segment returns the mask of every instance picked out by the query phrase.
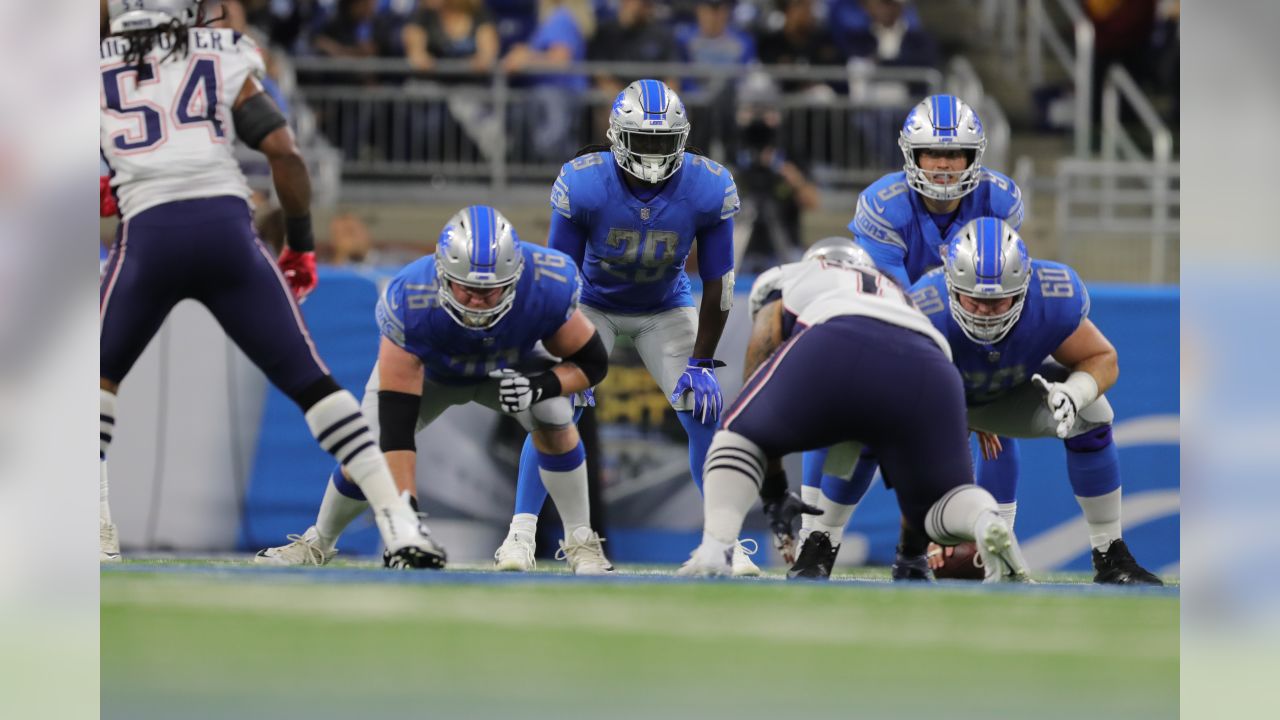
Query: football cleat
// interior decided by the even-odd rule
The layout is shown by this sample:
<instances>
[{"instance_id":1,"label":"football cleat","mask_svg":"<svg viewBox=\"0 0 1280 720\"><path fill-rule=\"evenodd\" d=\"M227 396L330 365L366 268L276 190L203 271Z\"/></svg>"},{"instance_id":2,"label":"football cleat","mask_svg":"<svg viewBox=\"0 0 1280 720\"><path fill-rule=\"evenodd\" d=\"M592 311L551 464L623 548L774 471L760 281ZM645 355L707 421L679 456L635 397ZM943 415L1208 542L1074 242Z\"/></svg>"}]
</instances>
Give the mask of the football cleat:
<instances>
[{"instance_id":1,"label":"football cleat","mask_svg":"<svg viewBox=\"0 0 1280 720\"><path fill-rule=\"evenodd\" d=\"M700 544L691 554L689 558L677 571L676 575L686 577L719 576L727 576L733 574L732 560L737 544L722 550L711 548L704 544Z\"/></svg>"},{"instance_id":2,"label":"football cleat","mask_svg":"<svg viewBox=\"0 0 1280 720\"><path fill-rule=\"evenodd\" d=\"M1140 566L1132 555L1122 539L1113 540L1105 551L1093 550L1092 555L1093 564L1096 571L1094 582L1101 584L1147 585L1161 586L1165 584L1155 575Z\"/></svg>"},{"instance_id":3,"label":"football cleat","mask_svg":"<svg viewBox=\"0 0 1280 720\"><path fill-rule=\"evenodd\" d=\"M424 521L425 514L414 513L407 503L401 508L384 509L374 515L385 546L383 557L385 567L393 569L444 569L447 559L447 553L431 536Z\"/></svg>"},{"instance_id":4,"label":"football cleat","mask_svg":"<svg viewBox=\"0 0 1280 720\"><path fill-rule=\"evenodd\" d=\"M1032 582L1016 538L1005 521L993 512L984 512L975 524L974 535L985 573L984 583L1007 582Z\"/></svg>"},{"instance_id":5,"label":"football cleat","mask_svg":"<svg viewBox=\"0 0 1280 720\"><path fill-rule=\"evenodd\" d=\"M536 568L535 552L536 544L534 536L530 533L517 531L509 534L502 544L494 554L495 570L502 571L528 572Z\"/></svg>"},{"instance_id":6,"label":"football cleat","mask_svg":"<svg viewBox=\"0 0 1280 720\"><path fill-rule=\"evenodd\" d=\"M830 577L840 546L832 546L829 533L822 531L814 531L809 533L800 549L799 555L787 573L788 580L801 579L826 580Z\"/></svg>"},{"instance_id":7,"label":"football cleat","mask_svg":"<svg viewBox=\"0 0 1280 720\"><path fill-rule=\"evenodd\" d=\"M100 519L100 562L121 562L121 557L117 532L116 527L113 523L106 522Z\"/></svg>"},{"instance_id":8,"label":"football cleat","mask_svg":"<svg viewBox=\"0 0 1280 720\"><path fill-rule=\"evenodd\" d=\"M936 579L929 565L927 556L922 554L914 556L904 555L899 545L896 552L894 562L891 568L891 576L893 581L915 581L932 582Z\"/></svg>"},{"instance_id":9,"label":"football cleat","mask_svg":"<svg viewBox=\"0 0 1280 720\"><path fill-rule=\"evenodd\" d=\"M761 573L760 568L751 560L750 556L758 553L758 543L749 538L745 540L739 540L734 547L731 560L732 573L733 577L758 577ZM745 544L750 543L750 550Z\"/></svg>"},{"instance_id":10,"label":"football cleat","mask_svg":"<svg viewBox=\"0 0 1280 720\"><path fill-rule=\"evenodd\" d=\"M560 548L555 556L557 560L567 560L569 566L575 575L602 575L612 573L614 568L604 555L602 544L604 540L595 532L586 526L575 529L568 540L560 542Z\"/></svg>"},{"instance_id":11,"label":"football cleat","mask_svg":"<svg viewBox=\"0 0 1280 720\"><path fill-rule=\"evenodd\" d=\"M337 548L326 549L321 546L315 526L311 526L301 535L291 534L286 536L291 542L286 545L259 550L254 559L254 563L284 566L303 566L307 565L324 566L338 554Z\"/></svg>"}]
</instances>

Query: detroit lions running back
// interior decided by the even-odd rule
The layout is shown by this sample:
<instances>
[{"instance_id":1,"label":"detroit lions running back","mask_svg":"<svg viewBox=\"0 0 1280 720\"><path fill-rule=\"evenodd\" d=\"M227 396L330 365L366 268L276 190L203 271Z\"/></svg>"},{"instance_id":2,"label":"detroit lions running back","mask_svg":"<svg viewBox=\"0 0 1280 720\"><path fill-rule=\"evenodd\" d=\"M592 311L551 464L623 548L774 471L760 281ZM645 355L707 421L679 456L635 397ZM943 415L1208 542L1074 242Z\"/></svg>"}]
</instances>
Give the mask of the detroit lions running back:
<instances>
[{"instance_id":1,"label":"detroit lions running back","mask_svg":"<svg viewBox=\"0 0 1280 720\"><path fill-rule=\"evenodd\" d=\"M1021 224L1024 212L1019 189L1009 177L981 165L987 139L977 111L953 95L934 95L923 100L907 116L898 137L904 160L903 170L883 176L860 194L854 219L848 224L857 243L871 255L879 269L907 288L928 270L942 264L941 254L951 233L977 217L992 216L1006 219L1016 230ZM805 501L825 509L822 516L805 516L800 536L802 541L813 528L837 536L853 511L854 497L861 497L874 477L876 466L871 452L855 467L851 479L834 476L821 477L826 453L818 451L806 454L802 491ZM1004 440L1006 451L994 460L980 462L977 482L995 495L1004 513L1013 513L1018 466L1016 442ZM920 579L928 576L923 546L905 537L892 572L895 579ZM797 562L792 568L793 576L813 577L818 569L810 562ZM809 559L826 556L810 552Z\"/></svg>"},{"instance_id":2,"label":"detroit lions running back","mask_svg":"<svg viewBox=\"0 0 1280 720\"><path fill-rule=\"evenodd\" d=\"M689 463L694 483L701 489L703 461L723 404L715 369L724 364L713 357L733 299L733 217L739 210L738 192L730 171L706 157L685 151L690 125L682 101L668 86L658 80L638 80L618 94L610 112L609 148L583 153L564 165L552 188L549 246L565 251L583 271L583 311L596 326L610 352L617 336L630 336L647 369L668 397L689 437ZM508 537L495 555L498 569L523 570L532 567L534 530L545 493L531 472L526 443L514 515ZM695 239L703 294L700 308L695 311L685 263ZM759 570L740 549L734 562L739 574L759 574Z\"/></svg>"},{"instance_id":3,"label":"detroit lions running back","mask_svg":"<svg viewBox=\"0 0 1280 720\"><path fill-rule=\"evenodd\" d=\"M522 243L506 218L489 206L471 206L455 214L441 231L435 253L407 265L388 285L376 309L382 337L378 359L365 391L362 411L378 431L399 489L415 495L415 435L451 406L474 402L513 416L530 431L539 473L563 520L565 535L561 550L575 574L604 574L613 570L603 554L600 537L590 528L584 449L572 420L573 405L567 396L598 383L607 373L607 353L599 334L578 306L582 286L572 261L562 253ZM315 524L287 545L260 551L256 561L271 564L325 564L335 555L338 536L366 507L363 496L335 467ZM445 563L441 550L438 567Z\"/></svg>"},{"instance_id":4,"label":"detroit lions running back","mask_svg":"<svg viewBox=\"0 0 1280 720\"><path fill-rule=\"evenodd\" d=\"M300 408L316 440L371 499L390 567L423 567L431 563L435 546L408 504L398 497L385 459L361 416L355 398L336 383L318 354L296 305L315 287L315 259L309 211L311 184L287 121L262 89L263 62L253 42L233 30L204 27L199 0L112 0L108 5L109 33L100 43L101 100L100 147L123 220L100 283L100 557L103 562L120 560L118 537L109 511L106 455L114 432L117 389L174 306L187 297L203 303L247 356ZM237 139L266 155L285 216L287 248L276 261L257 237L247 199L251 193L230 148Z\"/></svg>"},{"instance_id":5,"label":"detroit lions running back","mask_svg":"<svg viewBox=\"0 0 1280 720\"><path fill-rule=\"evenodd\" d=\"M845 246L762 275L751 295L764 304L756 312L745 365L753 374L724 418L707 455L703 541L679 572L683 575L728 575L732 550L744 518L765 483L767 468L788 453L834 446L855 455L860 445L875 446L887 481L893 484L906 524L947 546L968 538L976 541L990 582L1027 580L1026 567L1011 529L997 513L994 497L973 482L962 386L945 339L912 304L901 287L875 269L867 254L845 240ZM827 373L835 356L850 370L834 384Z\"/></svg>"}]
</instances>

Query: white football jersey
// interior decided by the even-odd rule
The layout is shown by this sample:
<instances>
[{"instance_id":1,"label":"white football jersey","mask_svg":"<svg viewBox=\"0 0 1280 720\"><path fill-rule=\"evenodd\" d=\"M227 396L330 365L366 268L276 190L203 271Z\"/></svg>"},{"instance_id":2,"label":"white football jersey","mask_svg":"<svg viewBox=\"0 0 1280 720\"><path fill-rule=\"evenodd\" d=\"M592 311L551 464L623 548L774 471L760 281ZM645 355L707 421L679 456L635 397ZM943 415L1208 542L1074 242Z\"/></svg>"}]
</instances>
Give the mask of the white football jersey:
<instances>
[{"instance_id":1,"label":"white football jersey","mask_svg":"<svg viewBox=\"0 0 1280 720\"><path fill-rule=\"evenodd\" d=\"M161 61L172 46L168 35L149 52L141 67L122 62L129 42L119 37L106 37L100 44L101 95L100 141L102 153L113 174L112 184L124 219L157 205L178 200L226 195L248 198L251 193L232 151L236 136L231 110L248 76L261 77L265 69L262 56L254 41L230 29L192 27L189 31L189 53L183 56L179 53Z\"/></svg>"},{"instance_id":2,"label":"white football jersey","mask_svg":"<svg viewBox=\"0 0 1280 720\"><path fill-rule=\"evenodd\" d=\"M950 346L925 315L917 309L899 286L887 276L869 267L852 269L840 264L828 264L821 260L809 260L775 267L760 275L751 290L750 305L753 317L774 291L780 292L784 309L796 316L798 325L813 326L838 316L852 315L870 317L926 335L938 345L950 360L951 354Z\"/></svg>"}]
</instances>

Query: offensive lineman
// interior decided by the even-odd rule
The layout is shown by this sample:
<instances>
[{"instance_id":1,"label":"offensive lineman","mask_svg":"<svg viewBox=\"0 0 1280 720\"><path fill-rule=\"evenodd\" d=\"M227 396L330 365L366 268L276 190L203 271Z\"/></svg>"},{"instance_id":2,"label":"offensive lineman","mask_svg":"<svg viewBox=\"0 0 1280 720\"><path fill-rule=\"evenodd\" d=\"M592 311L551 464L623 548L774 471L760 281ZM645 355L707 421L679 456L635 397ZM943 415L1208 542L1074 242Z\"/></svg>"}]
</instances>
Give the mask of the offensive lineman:
<instances>
[{"instance_id":1,"label":"offensive lineman","mask_svg":"<svg viewBox=\"0 0 1280 720\"><path fill-rule=\"evenodd\" d=\"M571 395L600 382L607 373L608 354L598 332L578 306L582 286L571 260L559 251L523 244L506 218L489 206L471 206L455 214L442 230L435 252L406 266L388 285L376 309L382 338L377 362L365 391L362 410L380 429L381 444L401 492L415 493L415 435L451 406L474 402L513 416L530 431L539 473L564 522L565 539L560 547L575 574L592 575L612 572L597 534L590 528L585 455L573 418ZM314 525L288 545L259 551L256 562L281 565L325 564L335 555L338 536L367 506L361 493L335 467ZM564 359L560 363L537 350L539 341L548 353ZM445 556L440 550L437 567L443 567Z\"/></svg>"},{"instance_id":2,"label":"offensive lineman","mask_svg":"<svg viewBox=\"0 0 1280 720\"><path fill-rule=\"evenodd\" d=\"M860 194L854 219L848 224L856 242L872 256L878 268L906 289L930 269L942 264L941 254L951 233L976 217L992 216L1004 218L1017 230L1024 216L1020 191L1011 179L980 164L986 147L985 131L975 110L953 95L934 95L923 100L906 117L898 141L904 157L903 171L883 176ZM815 542L804 548L789 575L816 578L828 573L836 550L824 542L825 537L838 537L875 474L874 447L854 467L851 478L842 466L836 475L822 476L826 453L822 450L806 453L801 497L824 510L823 516L803 516L802 543L814 529L828 534L813 537ZM1016 442L1004 438L1005 453L979 463L978 483L996 495L1003 516L1010 521L1016 508L1015 492L1018 470ZM923 539L905 534L892 570L895 579L924 579L929 577Z\"/></svg>"},{"instance_id":3,"label":"offensive lineman","mask_svg":"<svg viewBox=\"0 0 1280 720\"><path fill-rule=\"evenodd\" d=\"M581 269L583 277L583 311L599 331L610 353L618 335L630 337L649 372L666 393L688 435L691 475L701 491L704 460L723 402L714 368L724 365L713 357L733 300L733 216L739 211L739 197L730 171L705 157L685 150L690 126L682 101L663 81L638 79L619 93L610 112L609 148L594 147L565 164L552 189L549 246L566 252ZM494 556L498 570L532 569L536 520L545 498L536 473L529 473L529 443L522 454L515 512L507 539ZM700 309L695 312L685 263L695 239L703 294ZM741 547L735 554L735 575L756 575L760 572Z\"/></svg>"},{"instance_id":4,"label":"offensive lineman","mask_svg":"<svg viewBox=\"0 0 1280 720\"><path fill-rule=\"evenodd\" d=\"M825 241L820 253L761 276L751 296L764 304L755 314L745 365L754 372L721 423L707 456L703 540L679 572L683 575L723 575L731 572L730 557L744 518L775 463L788 453L824 447L874 446L887 480L896 491L905 524L947 546L969 538L977 543L989 581L1027 581L1026 567L1011 529L997 513L994 497L973 483L962 384L946 341L887 276L877 271L869 256L846 239ZM833 384L826 375L833 356L855 369Z\"/></svg>"},{"instance_id":5,"label":"offensive lineman","mask_svg":"<svg viewBox=\"0 0 1280 720\"><path fill-rule=\"evenodd\" d=\"M258 51L249 39L229 29L205 28L199 0L109 0L109 34L100 41L102 156L111 169L111 183L123 220L100 285L100 556L103 561L120 560L118 538L109 512L106 456L114 428L117 389L175 304L188 297L205 304L231 338L302 411L313 435L371 500L390 567L423 567L430 564L434 545L409 504L396 493L387 462L370 433L354 397L335 382L316 351L296 305L317 283L309 212L310 186L306 168L283 116L261 88L258 78L264 71ZM287 248L276 262L256 236L247 199L251 193L230 149L237 139L267 155L276 189L287 216Z\"/></svg>"}]
</instances>

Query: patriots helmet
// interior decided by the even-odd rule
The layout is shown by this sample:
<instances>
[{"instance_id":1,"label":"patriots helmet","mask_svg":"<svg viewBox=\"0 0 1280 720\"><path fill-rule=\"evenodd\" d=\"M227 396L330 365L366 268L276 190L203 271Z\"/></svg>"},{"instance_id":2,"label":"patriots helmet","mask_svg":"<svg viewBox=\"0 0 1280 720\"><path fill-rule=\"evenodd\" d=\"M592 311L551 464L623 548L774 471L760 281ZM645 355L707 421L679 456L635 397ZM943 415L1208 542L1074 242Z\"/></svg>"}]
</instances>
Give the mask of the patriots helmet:
<instances>
[{"instance_id":1,"label":"patriots helmet","mask_svg":"<svg viewBox=\"0 0 1280 720\"><path fill-rule=\"evenodd\" d=\"M513 307L517 282L522 274L524 258L520 241L513 226L501 213L489 206L475 205L460 210L445 225L439 237L435 254L440 304L457 323L469 329L488 329L502 319ZM451 283L463 286L467 290L482 293L501 288L501 293L491 307L483 308L472 307L455 296Z\"/></svg>"},{"instance_id":2,"label":"patriots helmet","mask_svg":"<svg viewBox=\"0 0 1280 720\"><path fill-rule=\"evenodd\" d=\"M112 34L151 30L170 25L174 20L183 25L195 25L199 17L203 0L109 0L108 5L109 29Z\"/></svg>"},{"instance_id":3,"label":"patriots helmet","mask_svg":"<svg viewBox=\"0 0 1280 720\"><path fill-rule=\"evenodd\" d=\"M661 81L645 79L633 82L619 93L612 106L607 134L615 160L621 168L639 180L649 183L657 183L670 177L681 167L690 126L685 107L677 94Z\"/></svg>"},{"instance_id":4,"label":"patriots helmet","mask_svg":"<svg viewBox=\"0 0 1280 720\"><path fill-rule=\"evenodd\" d=\"M899 144L905 160L904 169L909 186L922 195L935 200L946 201L961 198L973 190L978 184L986 141L982 123L974 109L953 95L935 95L927 98L913 108L906 118L900 133ZM959 149L964 151L969 165L958 173L945 173L925 171L918 166L919 154L923 149Z\"/></svg>"},{"instance_id":5,"label":"patriots helmet","mask_svg":"<svg viewBox=\"0 0 1280 720\"><path fill-rule=\"evenodd\" d=\"M944 261L945 282L950 296L950 313L968 338L980 344L997 344L1013 329L1022 312L1031 277L1031 263L1024 243L1014 228L1000 218L982 217L970 222L960 229L948 244ZM972 312L963 307L960 300L961 296L983 301L1013 298L1011 306L1002 313L990 315Z\"/></svg>"},{"instance_id":6,"label":"patriots helmet","mask_svg":"<svg viewBox=\"0 0 1280 720\"><path fill-rule=\"evenodd\" d=\"M820 260L826 264L830 264L852 269L860 267L864 268L875 269L875 263L869 254L852 240L844 237L834 236L819 240L809 247L803 255L801 261Z\"/></svg>"}]
</instances>

